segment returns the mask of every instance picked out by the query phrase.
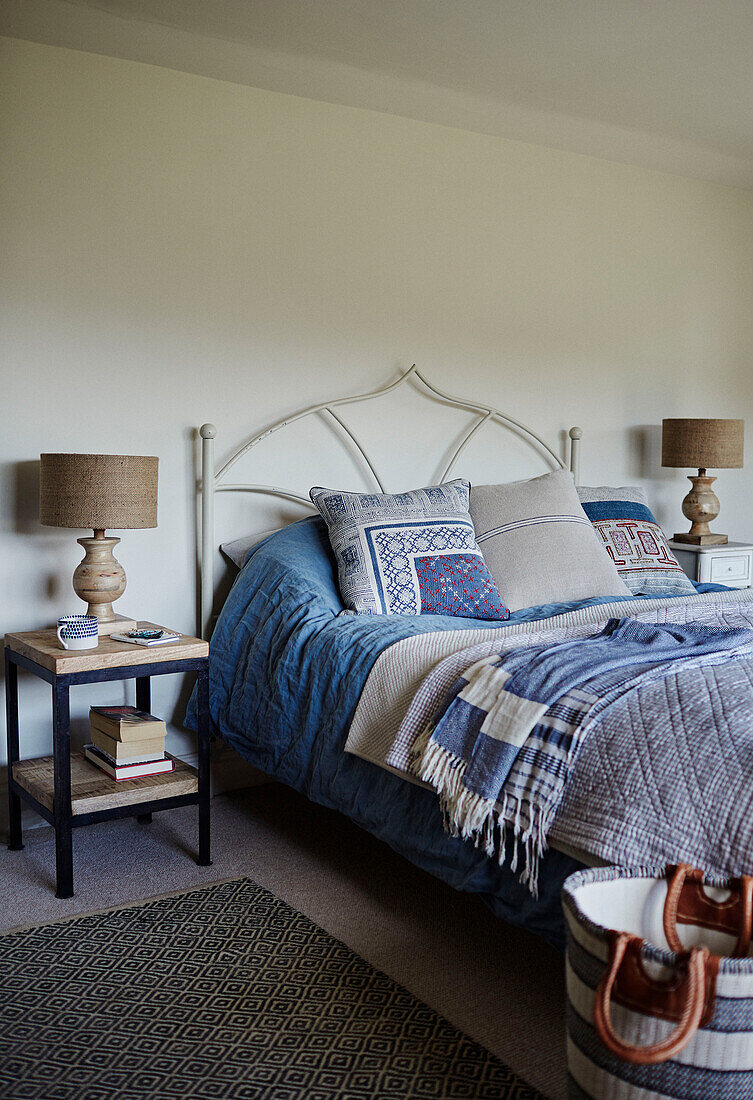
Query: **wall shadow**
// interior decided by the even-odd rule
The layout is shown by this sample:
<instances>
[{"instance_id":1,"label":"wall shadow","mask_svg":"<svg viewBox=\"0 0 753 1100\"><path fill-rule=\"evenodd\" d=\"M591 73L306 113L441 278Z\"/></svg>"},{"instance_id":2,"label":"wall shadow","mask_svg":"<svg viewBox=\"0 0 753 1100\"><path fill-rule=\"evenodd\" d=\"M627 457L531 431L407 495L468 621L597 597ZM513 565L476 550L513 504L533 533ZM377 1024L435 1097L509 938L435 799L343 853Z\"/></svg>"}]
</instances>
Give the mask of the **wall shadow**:
<instances>
[{"instance_id":1,"label":"wall shadow","mask_svg":"<svg viewBox=\"0 0 753 1100\"><path fill-rule=\"evenodd\" d=\"M629 442L628 459L630 476L653 481L669 481L675 479L675 474L671 469L662 467L661 463L662 451L662 427L658 424L651 425L636 425L629 428L627 433Z\"/></svg>"},{"instance_id":2,"label":"wall shadow","mask_svg":"<svg viewBox=\"0 0 753 1100\"><path fill-rule=\"evenodd\" d=\"M41 534L48 530L42 527L39 522L40 460L26 460L11 464L13 487L13 514L16 533Z\"/></svg>"}]
</instances>

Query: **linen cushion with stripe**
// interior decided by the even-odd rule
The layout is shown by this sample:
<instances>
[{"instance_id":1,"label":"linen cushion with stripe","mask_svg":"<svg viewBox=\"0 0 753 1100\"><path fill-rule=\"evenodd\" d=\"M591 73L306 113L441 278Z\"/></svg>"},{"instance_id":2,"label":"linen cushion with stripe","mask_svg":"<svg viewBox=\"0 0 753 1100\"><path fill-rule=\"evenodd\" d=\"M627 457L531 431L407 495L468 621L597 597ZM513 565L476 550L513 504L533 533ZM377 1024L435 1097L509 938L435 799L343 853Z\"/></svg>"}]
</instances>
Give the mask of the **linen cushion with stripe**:
<instances>
[{"instance_id":1,"label":"linen cushion with stripe","mask_svg":"<svg viewBox=\"0 0 753 1100\"><path fill-rule=\"evenodd\" d=\"M596 536L594 529L579 500L571 474L563 469L532 479L504 484L475 486L471 489L470 512L479 545L504 602L512 610L558 601L580 600L595 597L627 598L631 594Z\"/></svg>"}]
</instances>

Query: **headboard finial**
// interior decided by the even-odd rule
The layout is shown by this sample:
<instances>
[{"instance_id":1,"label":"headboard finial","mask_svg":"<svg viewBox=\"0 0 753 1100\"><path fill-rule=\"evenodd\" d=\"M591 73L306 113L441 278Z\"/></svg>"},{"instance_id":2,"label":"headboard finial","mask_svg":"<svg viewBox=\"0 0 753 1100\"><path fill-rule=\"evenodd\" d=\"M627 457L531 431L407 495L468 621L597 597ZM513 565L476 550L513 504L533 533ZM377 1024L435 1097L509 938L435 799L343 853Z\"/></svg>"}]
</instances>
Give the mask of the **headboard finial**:
<instances>
[{"instance_id":1,"label":"headboard finial","mask_svg":"<svg viewBox=\"0 0 753 1100\"><path fill-rule=\"evenodd\" d=\"M205 423L199 428L200 436L204 439L213 439L216 435L216 426L210 423Z\"/></svg>"},{"instance_id":2,"label":"headboard finial","mask_svg":"<svg viewBox=\"0 0 753 1100\"><path fill-rule=\"evenodd\" d=\"M569 437L573 440L579 440L582 438L583 432L581 428L577 426L574 426L569 429Z\"/></svg>"}]
</instances>

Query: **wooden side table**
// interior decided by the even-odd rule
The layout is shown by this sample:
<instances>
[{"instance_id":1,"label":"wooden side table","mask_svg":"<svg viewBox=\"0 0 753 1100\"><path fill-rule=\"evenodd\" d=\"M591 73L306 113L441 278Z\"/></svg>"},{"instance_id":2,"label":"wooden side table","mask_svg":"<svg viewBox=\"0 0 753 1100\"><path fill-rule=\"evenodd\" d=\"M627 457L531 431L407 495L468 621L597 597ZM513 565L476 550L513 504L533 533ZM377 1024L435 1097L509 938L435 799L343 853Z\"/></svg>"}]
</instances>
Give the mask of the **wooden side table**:
<instances>
[{"instance_id":1,"label":"wooden side table","mask_svg":"<svg viewBox=\"0 0 753 1100\"><path fill-rule=\"evenodd\" d=\"M198 805L198 864L210 865L209 747L210 743L208 642L184 635L176 642L148 648L101 637L95 649L67 652L60 647L54 629L5 635L5 659L10 825L9 848L22 850L21 801L31 806L55 828L57 896L64 899L73 896L72 828L118 817L133 816L148 822L153 811L189 805ZM70 755L70 686L115 680L136 679L135 702L140 709L151 710L151 676L192 671L197 673L198 771L177 759L172 773L116 782L80 754ZM18 669L23 668L51 684L52 692L53 755L35 760L20 760L19 741ZM154 628L154 623L139 623L140 628Z\"/></svg>"}]
</instances>

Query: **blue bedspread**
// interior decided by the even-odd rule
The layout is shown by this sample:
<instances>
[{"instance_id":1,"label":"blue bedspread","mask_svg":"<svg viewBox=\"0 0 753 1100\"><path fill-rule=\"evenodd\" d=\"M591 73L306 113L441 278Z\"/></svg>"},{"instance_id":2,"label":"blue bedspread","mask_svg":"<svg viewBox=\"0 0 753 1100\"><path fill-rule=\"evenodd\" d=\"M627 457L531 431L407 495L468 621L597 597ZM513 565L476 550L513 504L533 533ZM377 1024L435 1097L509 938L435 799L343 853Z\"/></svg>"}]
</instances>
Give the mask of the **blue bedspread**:
<instances>
[{"instance_id":1,"label":"blue bedspread","mask_svg":"<svg viewBox=\"0 0 753 1100\"><path fill-rule=\"evenodd\" d=\"M557 851L548 852L541 864L538 899L534 899L515 874L471 845L444 833L435 793L410 784L380 768L343 751L350 723L368 674L380 653L391 644L416 633L479 628L479 620L434 616L344 616L324 522L317 518L301 521L268 538L250 552L219 617L210 646L210 709L216 732L254 766L298 790L312 800L343 813L416 864L459 889L478 893L498 916L528 928L563 949L564 927L559 895L563 880L581 864ZM578 606L613 601L605 599L553 605L514 612L507 623L546 618ZM195 729L195 696L191 697L186 724ZM698 586L702 592L719 586Z\"/></svg>"}]
</instances>

